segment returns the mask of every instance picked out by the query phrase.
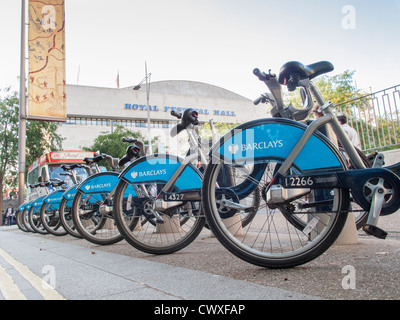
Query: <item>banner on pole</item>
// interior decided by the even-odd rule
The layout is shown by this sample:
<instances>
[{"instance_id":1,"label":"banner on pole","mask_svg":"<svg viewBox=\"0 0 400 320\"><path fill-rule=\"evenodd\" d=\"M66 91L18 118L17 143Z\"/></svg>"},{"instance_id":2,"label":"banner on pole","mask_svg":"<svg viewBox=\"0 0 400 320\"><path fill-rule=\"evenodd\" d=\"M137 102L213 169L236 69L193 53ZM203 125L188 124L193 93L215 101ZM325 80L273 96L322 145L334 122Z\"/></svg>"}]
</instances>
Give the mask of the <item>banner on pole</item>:
<instances>
[{"instance_id":1,"label":"banner on pole","mask_svg":"<svg viewBox=\"0 0 400 320\"><path fill-rule=\"evenodd\" d=\"M28 81L29 85L28 96L28 119L32 120L55 121L66 122L66 87L65 64L65 9L64 0L29 0L29 31L28 36L29 58L29 72Z\"/></svg>"}]
</instances>

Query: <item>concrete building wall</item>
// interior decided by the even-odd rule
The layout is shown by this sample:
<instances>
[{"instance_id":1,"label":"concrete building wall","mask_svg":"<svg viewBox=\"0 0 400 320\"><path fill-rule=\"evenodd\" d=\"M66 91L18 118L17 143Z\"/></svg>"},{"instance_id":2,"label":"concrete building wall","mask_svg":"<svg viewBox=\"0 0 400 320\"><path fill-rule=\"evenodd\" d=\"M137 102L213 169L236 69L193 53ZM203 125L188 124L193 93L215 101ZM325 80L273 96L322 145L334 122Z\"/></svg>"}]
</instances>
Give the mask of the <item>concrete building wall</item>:
<instances>
[{"instance_id":1,"label":"concrete building wall","mask_svg":"<svg viewBox=\"0 0 400 320\"><path fill-rule=\"evenodd\" d=\"M187 108L196 109L199 113L199 121L206 122L212 118L215 122L240 123L269 116L267 106L263 105L255 106L252 101L228 90L208 84L190 81L163 81L150 83L149 100L150 109L149 113L151 121L163 123L164 126L170 123L169 128L151 128L151 136L160 136L163 143L167 145L175 144L168 140L170 128L178 120L170 115L171 109L181 113ZM147 137L147 98L144 84L139 90L134 90L133 87L118 89L71 85L67 85L67 114L70 119L105 119L110 121L101 125L91 125L72 123L63 124L58 131L65 139L62 149L79 149L84 146L90 146L98 135L103 132L111 132L111 120L116 124L118 121L141 122L141 126L129 124L128 129L141 132Z\"/></svg>"}]
</instances>

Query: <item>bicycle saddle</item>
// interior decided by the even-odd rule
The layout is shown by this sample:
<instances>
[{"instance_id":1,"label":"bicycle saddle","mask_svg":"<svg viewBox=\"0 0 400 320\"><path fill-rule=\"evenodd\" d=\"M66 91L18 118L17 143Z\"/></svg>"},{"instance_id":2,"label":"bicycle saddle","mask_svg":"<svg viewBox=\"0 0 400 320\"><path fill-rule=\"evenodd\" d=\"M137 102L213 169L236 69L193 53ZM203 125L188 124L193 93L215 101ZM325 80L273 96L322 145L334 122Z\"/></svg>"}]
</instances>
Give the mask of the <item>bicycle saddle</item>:
<instances>
[{"instance_id":1,"label":"bicycle saddle","mask_svg":"<svg viewBox=\"0 0 400 320\"><path fill-rule=\"evenodd\" d=\"M320 75L333 71L334 67L331 63L327 61L323 61L312 64L305 66L301 63L296 61L292 61L283 65L280 71L279 78L279 83L282 85L287 85L289 91L294 91L298 85L298 81L305 79L312 79Z\"/></svg>"}]
</instances>

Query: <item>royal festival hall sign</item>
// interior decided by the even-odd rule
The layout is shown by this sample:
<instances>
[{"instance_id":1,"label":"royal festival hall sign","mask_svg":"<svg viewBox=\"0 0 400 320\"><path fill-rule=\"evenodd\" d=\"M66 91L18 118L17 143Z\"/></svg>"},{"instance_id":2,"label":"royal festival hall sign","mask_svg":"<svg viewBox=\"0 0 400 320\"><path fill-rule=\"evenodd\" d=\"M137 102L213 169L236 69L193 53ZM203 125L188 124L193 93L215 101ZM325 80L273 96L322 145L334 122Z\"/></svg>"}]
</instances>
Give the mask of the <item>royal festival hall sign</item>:
<instances>
[{"instance_id":1,"label":"royal festival hall sign","mask_svg":"<svg viewBox=\"0 0 400 320\"><path fill-rule=\"evenodd\" d=\"M201 115L225 116L236 117L237 115L235 111L219 110L213 110L202 108L192 108L195 110ZM149 106L149 111L154 112L166 112L171 113L169 112L174 111L180 113L184 112L184 111L189 108L179 107L174 107L166 106L162 107L154 106ZM147 107L146 105L134 104L125 104L124 107L125 110L140 111L147 111Z\"/></svg>"}]
</instances>

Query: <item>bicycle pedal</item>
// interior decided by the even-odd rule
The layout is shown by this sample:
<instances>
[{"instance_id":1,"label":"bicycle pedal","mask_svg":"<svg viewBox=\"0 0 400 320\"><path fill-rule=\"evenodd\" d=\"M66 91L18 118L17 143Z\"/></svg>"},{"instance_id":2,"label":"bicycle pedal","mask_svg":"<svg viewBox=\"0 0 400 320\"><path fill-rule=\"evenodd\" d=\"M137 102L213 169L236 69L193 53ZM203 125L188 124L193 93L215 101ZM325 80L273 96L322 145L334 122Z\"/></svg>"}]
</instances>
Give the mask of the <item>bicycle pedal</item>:
<instances>
[{"instance_id":1,"label":"bicycle pedal","mask_svg":"<svg viewBox=\"0 0 400 320\"><path fill-rule=\"evenodd\" d=\"M366 234L371 235L377 238L382 239L386 239L388 233L385 231L384 230L372 225L365 225L363 228L363 230Z\"/></svg>"}]
</instances>

